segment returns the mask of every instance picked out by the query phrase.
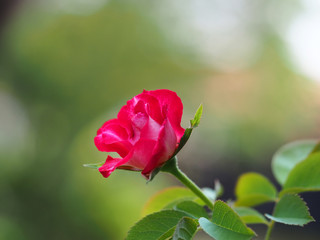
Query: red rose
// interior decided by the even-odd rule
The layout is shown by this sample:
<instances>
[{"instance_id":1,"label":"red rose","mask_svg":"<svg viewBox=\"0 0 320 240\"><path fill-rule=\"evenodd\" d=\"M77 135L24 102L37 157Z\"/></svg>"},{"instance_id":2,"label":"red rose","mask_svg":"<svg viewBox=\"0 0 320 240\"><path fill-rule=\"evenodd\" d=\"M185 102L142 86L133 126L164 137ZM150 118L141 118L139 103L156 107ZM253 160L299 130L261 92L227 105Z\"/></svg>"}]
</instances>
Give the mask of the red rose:
<instances>
[{"instance_id":1,"label":"red rose","mask_svg":"<svg viewBox=\"0 0 320 240\"><path fill-rule=\"evenodd\" d=\"M108 156L105 163L98 169L104 177L108 177L116 168L138 171L142 171L142 175L148 178L151 172L172 157L185 130L180 125L182 116L183 108L181 100L174 91L164 90L144 91L127 102L127 104L120 109L116 119L112 119L104 123L102 127L97 131L97 135L94 140L95 144L99 151L110 152L117 152L121 158L115 158Z\"/></svg>"}]
</instances>

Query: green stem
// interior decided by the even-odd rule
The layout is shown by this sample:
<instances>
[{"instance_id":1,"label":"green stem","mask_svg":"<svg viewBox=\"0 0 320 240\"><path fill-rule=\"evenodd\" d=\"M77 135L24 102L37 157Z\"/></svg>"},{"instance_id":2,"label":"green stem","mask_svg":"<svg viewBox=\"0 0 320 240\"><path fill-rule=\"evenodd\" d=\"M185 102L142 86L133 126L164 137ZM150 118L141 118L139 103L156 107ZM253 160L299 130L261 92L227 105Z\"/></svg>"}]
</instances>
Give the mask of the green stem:
<instances>
[{"instance_id":1,"label":"green stem","mask_svg":"<svg viewBox=\"0 0 320 240\"><path fill-rule=\"evenodd\" d=\"M273 229L275 223L273 220L269 223L267 231L265 238L265 240L269 240L270 238L271 233Z\"/></svg>"},{"instance_id":2,"label":"green stem","mask_svg":"<svg viewBox=\"0 0 320 240\"><path fill-rule=\"evenodd\" d=\"M267 231L265 236L265 240L269 240L270 238L270 236L275 224L275 221L271 220L273 221L269 222ZM273 208L272 215L274 215L276 204L278 203L279 199L277 198L275 202L275 204Z\"/></svg>"},{"instance_id":3,"label":"green stem","mask_svg":"<svg viewBox=\"0 0 320 240\"><path fill-rule=\"evenodd\" d=\"M187 187L205 203L206 203L208 207L212 210L213 208L213 203L207 198L199 187L181 171L178 166L176 157L174 157L165 164L161 169L162 172L166 172L170 173L176 177L181 182Z\"/></svg>"}]
</instances>

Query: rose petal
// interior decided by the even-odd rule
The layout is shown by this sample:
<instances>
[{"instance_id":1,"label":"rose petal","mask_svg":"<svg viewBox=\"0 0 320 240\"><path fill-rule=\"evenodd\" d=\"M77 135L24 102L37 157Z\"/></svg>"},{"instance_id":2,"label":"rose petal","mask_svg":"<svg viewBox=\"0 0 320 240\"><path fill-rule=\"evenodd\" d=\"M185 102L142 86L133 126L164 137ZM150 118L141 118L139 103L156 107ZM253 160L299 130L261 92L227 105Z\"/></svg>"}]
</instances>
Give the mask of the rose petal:
<instances>
[{"instance_id":1,"label":"rose petal","mask_svg":"<svg viewBox=\"0 0 320 240\"><path fill-rule=\"evenodd\" d=\"M147 114L146 109L146 103L140 100L136 103L136 104L133 109L133 111L135 114L140 113Z\"/></svg>"},{"instance_id":2,"label":"rose petal","mask_svg":"<svg viewBox=\"0 0 320 240\"><path fill-rule=\"evenodd\" d=\"M127 130L129 137L132 137L133 135L133 131L131 121L132 116L133 118L133 114L129 109L128 105L124 105L120 110L117 116L117 118L121 125Z\"/></svg>"},{"instance_id":3,"label":"rose petal","mask_svg":"<svg viewBox=\"0 0 320 240\"><path fill-rule=\"evenodd\" d=\"M126 165L129 166L142 170L143 170L150 160L152 156L156 142L155 140L145 139L140 139L134 146L131 151L132 154Z\"/></svg>"},{"instance_id":4,"label":"rose petal","mask_svg":"<svg viewBox=\"0 0 320 240\"><path fill-rule=\"evenodd\" d=\"M134 144L140 139L141 135L141 131L145 126L147 124L148 120L149 117L146 114L139 112L132 118L132 124L133 134L130 139L131 143Z\"/></svg>"},{"instance_id":5,"label":"rose petal","mask_svg":"<svg viewBox=\"0 0 320 240\"><path fill-rule=\"evenodd\" d=\"M117 119L113 119L108 121L98 130L97 135L94 139L95 144L99 151L110 152L116 152L121 156L123 157L127 155L132 146L132 145L128 140L128 135L126 130L120 125L118 123Z\"/></svg>"},{"instance_id":6,"label":"rose petal","mask_svg":"<svg viewBox=\"0 0 320 240\"><path fill-rule=\"evenodd\" d=\"M132 119L132 122L133 128L138 130L141 131L145 126L148 121L148 117L147 114L139 112L140 113L135 114Z\"/></svg>"},{"instance_id":7,"label":"rose petal","mask_svg":"<svg viewBox=\"0 0 320 240\"><path fill-rule=\"evenodd\" d=\"M144 127L141 131L140 136L141 139L147 139L154 140L156 141L158 139L160 131L161 125L150 117L148 117L147 121Z\"/></svg>"},{"instance_id":8,"label":"rose petal","mask_svg":"<svg viewBox=\"0 0 320 240\"><path fill-rule=\"evenodd\" d=\"M148 140L139 140L127 155L123 158L113 158L109 155L105 163L105 164L100 167L99 170L104 177L109 177L112 172L116 169L118 168L136 171L139 170L141 171L146 165L150 160L153 152L154 146L156 145L156 141Z\"/></svg>"},{"instance_id":9,"label":"rose petal","mask_svg":"<svg viewBox=\"0 0 320 240\"><path fill-rule=\"evenodd\" d=\"M134 134L133 138L131 139L131 143L133 144L139 140L140 138L144 139L157 140L158 138L161 125L149 116L143 113L139 112L133 117L132 122Z\"/></svg>"},{"instance_id":10,"label":"rose petal","mask_svg":"<svg viewBox=\"0 0 320 240\"><path fill-rule=\"evenodd\" d=\"M159 102L157 98L147 93L148 92L144 90L143 93L140 94L134 97L135 101L139 101L144 103L147 114L154 120L160 124L164 121L164 117L162 116L161 109Z\"/></svg>"},{"instance_id":11,"label":"rose petal","mask_svg":"<svg viewBox=\"0 0 320 240\"><path fill-rule=\"evenodd\" d=\"M163 89L159 90L147 91L144 91L144 93L153 96L159 100L160 106L163 106L162 110L166 108L166 113L163 112L163 115L166 115L170 122L178 138L178 142L179 142L184 133L185 130L181 127L181 121L183 110L183 106L181 100L177 95L175 92L169 90Z\"/></svg>"},{"instance_id":12,"label":"rose petal","mask_svg":"<svg viewBox=\"0 0 320 240\"><path fill-rule=\"evenodd\" d=\"M177 145L177 137L172 127L170 122L166 119L161 127L157 143L156 144L152 153L151 159L143 170L141 174L148 178L151 172L156 168L162 165L165 161L169 160L174 153L175 150Z\"/></svg>"},{"instance_id":13,"label":"rose petal","mask_svg":"<svg viewBox=\"0 0 320 240\"><path fill-rule=\"evenodd\" d=\"M99 168L99 172L106 178L110 176L110 175L115 169L124 164L131 158L131 154L128 154L127 157L123 158L114 158L110 156L108 156L105 163Z\"/></svg>"}]
</instances>

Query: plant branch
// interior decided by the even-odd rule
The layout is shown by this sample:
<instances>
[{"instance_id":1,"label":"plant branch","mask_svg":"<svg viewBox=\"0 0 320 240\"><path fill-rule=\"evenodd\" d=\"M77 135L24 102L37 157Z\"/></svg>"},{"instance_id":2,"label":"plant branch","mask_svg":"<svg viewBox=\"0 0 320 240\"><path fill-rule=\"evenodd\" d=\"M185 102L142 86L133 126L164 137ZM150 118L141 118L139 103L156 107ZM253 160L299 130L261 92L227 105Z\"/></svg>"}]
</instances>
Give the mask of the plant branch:
<instances>
[{"instance_id":1,"label":"plant branch","mask_svg":"<svg viewBox=\"0 0 320 240\"><path fill-rule=\"evenodd\" d=\"M205 203L206 203L208 207L212 210L213 208L213 202L205 196L205 195L199 187L181 171L178 166L176 157L175 157L171 159L161 168L161 170L159 171L171 173L173 175L181 182L187 187Z\"/></svg>"},{"instance_id":2,"label":"plant branch","mask_svg":"<svg viewBox=\"0 0 320 240\"><path fill-rule=\"evenodd\" d=\"M265 240L269 240L270 238L271 233L275 224L275 223L273 220L269 223L265 238Z\"/></svg>"}]
</instances>

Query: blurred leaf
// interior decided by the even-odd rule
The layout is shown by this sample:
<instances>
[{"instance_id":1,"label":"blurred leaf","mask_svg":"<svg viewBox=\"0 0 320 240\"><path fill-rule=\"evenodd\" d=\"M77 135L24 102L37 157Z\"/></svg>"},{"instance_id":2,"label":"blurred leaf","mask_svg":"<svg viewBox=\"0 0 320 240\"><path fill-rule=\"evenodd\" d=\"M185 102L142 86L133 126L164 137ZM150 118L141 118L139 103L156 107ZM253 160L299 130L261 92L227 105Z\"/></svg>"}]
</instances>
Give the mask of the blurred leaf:
<instances>
[{"instance_id":1,"label":"blurred leaf","mask_svg":"<svg viewBox=\"0 0 320 240\"><path fill-rule=\"evenodd\" d=\"M274 175L278 182L282 185L284 184L288 176L290 171L300 162L306 158L316 146L316 140L303 140L301 141L296 141L285 145L278 150L274 155L272 161L272 170Z\"/></svg>"},{"instance_id":2,"label":"blurred leaf","mask_svg":"<svg viewBox=\"0 0 320 240\"><path fill-rule=\"evenodd\" d=\"M103 162L99 162L101 163L87 164L83 164L84 167L93 168L94 169L98 169L105 163Z\"/></svg>"},{"instance_id":3,"label":"blurred leaf","mask_svg":"<svg viewBox=\"0 0 320 240\"><path fill-rule=\"evenodd\" d=\"M203 111L203 106L201 103L200 105L196 112L193 120L190 120L191 128L195 128L199 126Z\"/></svg>"},{"instance_id":4,"label":"blurred leaf","mask_svg":"<svg viewBox=\"0 0 320 240\"><path fill-rule=\"evenodd\" d=\"M196 232L197 231L198 223L197 221L191 218L187 217L183 217L179 222L177 225L172 239L175 240L191 240Z\"/></svg>"},{"instance_id":5,"label":"blurred leaf","mask_svg":"<svg viewBox=\"0 0 320 240\"><path fill-rule=\"evenodd\" d=\"M320 191L320 152L312 154L306 159L296 165L291 171L284 185L283 189L280 194L281 195L288 192L295 193L311 191Z\"/></svg>"},{"instance_id":6,"label":"blurred leaf","mask_svg":"<svg viewBox=\"0 0 320 240\"><path fill-rule=\"evenodd\" d=\"M192 191L187 188L181 187L171 187L163 190L157 193L149 199L149 200L146 204L143 209L143 215L145 215L150 214L150 213L159 211L167 206L172 203L176 203L180 201L188 200L192 200L197 198Z\"/></svg>"},{"instance_id":7,"label":"blurred leaf","mask_svg":"<svg viewBox=\"0 0 320 240\"><path fill-rule=\"evenodd\" d=\"M215 181L215 189L209 188L210 187L205 187L201 189L205 196L213 202L217 200L217 198L223 194L223 188L219 181ZM198 199L193 200L201 205L203 204L203 202L200 198L196 198Z\"/></svg>"},{"instance_id":8,"label":"blurred leaf","mask_svg":"<svg viewBox=\"0 0 320 240\"><path fill-rule=\"evenodd\" d=\"M267 202L274 201L276 200L277 191L273 184L266 178L262 175L257 173L246 173L241 176L238 180L236 187L236 195L237 199L235 205L238 206L253 206Z\"/></svg>"},{"instance_id":9,"label":"blurred leaf","mask_svg":"<svg viewBox=\"0 0 320 240\"><path fill-rule=\"evenodd\" d=\"M206 211L203 206L200 205L192 201L184 201L179 203L173 208L176 210L185 212L193 217L197 219L201 217L209 218L209 217Z\"/></svg>"},{"instance_id":10,"label":"blurred leaf","mask_svg":"<svg viewBox=\"0 0 320 240\"><path fill-rule=\"evenodd\" d=\"M297 225L301 226L315 220L310 216L310 214L308 208L303 200L297 195L289 194L285 194L279 201L276 205L274 211L273 216L266 214L267 217L272 220L276 222L292 225Z\"/></svg>"},{"instance_id":11,"label":"blurred leaf","mask_svg":"<svg viewBox=\"0 0 320 240\"><path fill-rule=\"evenodd\" d=\"M236 207L234 209L243 221L247 224L264 224L268 225L268 221L266 220L264 216L254 209L247 207Z\"/></svg>"},{"instance_id":12,"label":"blurred leaf","mask_svg":"<svg viewBox=\"0 0 320 240\"><path fill-rule=\"evenodd\" d=\"M218 240L248 240L252 238L256 234L252 230L245 225L241 219L233 209L223 202L218 200L214 205L213 211L212 222L205 218L200 218L199 223L202 229L212 237Z\"/></svg>"},{"instance_id":13,"label":"blurred leaf","mask_svg":"<svg viewBox=\"0 0 320 240\"><path fill-rule=\"evenodd\" d=\"M320 151L320 143L319 141L313 149L311 153L311 154L316 153Z\"/></svg>"},{"instance_id":14,"label":"blurred leaf","mask_svg":"<svg viewBox=\"0 0 320 240\"><path fill-rule=\"evenodd\" d=\"M217 199L217 194L215 190L207 187L201 189L205 196L213 202Z\"/></svg>"},{"instance_id":15,"label":"blurred leaf","mask_svg":"<svg viewBox=\"0 0 320 240\"><path fill-rule=\"evenodd\" d=\"M142 219L133 226L128 233L127 240L157 240L169 231L175 226L176 226L182 217L188 216L184 213L179 211L171 210L165 210L158 212L154 213L147 216Z\"/></svg>"},{"instance_id":16,"label":"blurred leaf","mask_svg":"<svg viewBox=\"0 0 320 240\"><path fill-rule=\"evenodd\" d=\"M224 189L219 180L215 180L215 187L214 189L217 195L217 197L223 196L222 195L224 191Z\"/></svg>"}]
</instances>

